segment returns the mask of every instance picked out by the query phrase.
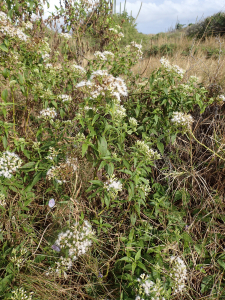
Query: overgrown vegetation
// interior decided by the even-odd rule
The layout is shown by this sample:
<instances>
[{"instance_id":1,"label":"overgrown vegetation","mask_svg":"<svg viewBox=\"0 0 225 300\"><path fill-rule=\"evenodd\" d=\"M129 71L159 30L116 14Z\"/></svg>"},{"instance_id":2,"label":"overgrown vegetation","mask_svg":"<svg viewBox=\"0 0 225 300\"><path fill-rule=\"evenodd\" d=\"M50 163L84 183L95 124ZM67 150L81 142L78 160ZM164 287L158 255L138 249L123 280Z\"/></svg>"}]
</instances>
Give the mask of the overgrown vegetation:
<instances>
[{"instance_id":1,"label":"overgrown vegetation","mask_svg":"<svg viewBox=\"0 0 225 300\"><path fill-rule=\"evenodd\" d=\"M192 38L194 37L200 39L198 38L205 39L206 37L213 36L219 36L217 35L223 36L225 33L225 13L223 12L219 12L215 14L214 15L204 19L204 20L197 23L198 24L193 24L187 28L187 35Z\"/></svg>"},{"instance_id":2,"label":"overgrown vegetation","mask_svg":"<svg viewBox=\"0 0 225 300\"><path fill-rule=\"evenodd\" d=\"M0 295L2 299L100 299L136 300L149 299L223 299L225 295L224 271L225 267L224 238L224 163L225 159L224 136L224 105L225 97L220 89L205 87L199 79L164 57L160 59L160 67L154 69L147 77L131 70L140 64L143 46L130 39L131 24L127 15L120 15L127 20L119 24L120 17L112 13L112 5L104 0L93 12L90 23L89 2L73 3L66 2L45 24L53 23L63 16L67 17L61 34L46 28L41 18L32 19L26 10L20 12L10 1L4 1L0 13L1 65L0 164L0 209L1 213L0 236ZM88 57L88 49L94 40L93 58ZM25 7L31 5L31 1L25 0L19 3ZM125 48L122 40L126 34L128 43ZM41 6L38 1L33 3L35 9ZM216 75L211 83L216 88ZM89 63L82 68L83 60Z\"/></svg>"}]
</instances>

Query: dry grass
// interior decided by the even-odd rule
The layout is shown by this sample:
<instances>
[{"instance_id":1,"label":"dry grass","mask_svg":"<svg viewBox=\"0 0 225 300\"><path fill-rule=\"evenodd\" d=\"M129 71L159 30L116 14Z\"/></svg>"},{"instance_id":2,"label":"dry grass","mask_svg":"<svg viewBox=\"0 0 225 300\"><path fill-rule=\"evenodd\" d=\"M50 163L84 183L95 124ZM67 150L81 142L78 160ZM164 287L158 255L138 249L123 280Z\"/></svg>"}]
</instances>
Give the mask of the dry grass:
<instances>
[{"instance_id":1,"label":"dry grass","mask_svg":"<svg viewBox=\"0 0 225 300\"><path fill-rule=\"evenodd\" d=\"M171 63L177 65L186 70L186 76L183 78L187 78L192 75L197 76L199 79L198 83L200 83L204 86L208 86L214 84L221 86L221 93L225 91L225 70L224 66L225 56L221 55L215 59L215 56L208 58L206 51L203 49L218 49L225 50L224 43L224 38L219 41L212 37L208 38L204 41L196 41L188 39L183 33L178 36L174 35L174 37L167 36L156 39L155 36L151 37L150 38L148 46L144 47L144 51L156 45L160 47L165 44L175 44L177 48L176 49L173 56L167 56ZM144 77L149 77L153 71L161 66L160 61L161 55L157 54L156 56L150 56L148 59L145 54L142 60L130 69L135 73L133 74L140 74ZM87 42L84 38L82 42L84 46L83 49L83 58L81 64L84 68L88 66L88 60L93 60L95 50L91 49L87 46ZM184 56L183 53L187 48L191 48L191 52L188 56Z\"/></svg>"}]
</instances>

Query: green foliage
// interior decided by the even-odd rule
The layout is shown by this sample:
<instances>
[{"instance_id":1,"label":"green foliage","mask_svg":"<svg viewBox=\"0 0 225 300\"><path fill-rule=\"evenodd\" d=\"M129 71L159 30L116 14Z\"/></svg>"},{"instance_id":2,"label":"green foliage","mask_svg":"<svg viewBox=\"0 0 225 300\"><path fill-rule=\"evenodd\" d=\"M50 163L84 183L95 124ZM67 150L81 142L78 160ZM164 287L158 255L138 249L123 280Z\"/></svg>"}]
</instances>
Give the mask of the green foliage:
<instances>
[{"instance_id":1,"label":"green foliage","mask_svg":"<svg viewBox=\"0 0 225 300\"><path fill-rule=\"evenodd\" d=\"M203 38L203 39L209 36L219 36L217 35L223 36L225 32L225 15L223 12L219 12L209 17L202 21L196 24L193 24L188 27L186 32L187 36L191 37L199 38L197 39Z\"/></svg>"}]
</instances>

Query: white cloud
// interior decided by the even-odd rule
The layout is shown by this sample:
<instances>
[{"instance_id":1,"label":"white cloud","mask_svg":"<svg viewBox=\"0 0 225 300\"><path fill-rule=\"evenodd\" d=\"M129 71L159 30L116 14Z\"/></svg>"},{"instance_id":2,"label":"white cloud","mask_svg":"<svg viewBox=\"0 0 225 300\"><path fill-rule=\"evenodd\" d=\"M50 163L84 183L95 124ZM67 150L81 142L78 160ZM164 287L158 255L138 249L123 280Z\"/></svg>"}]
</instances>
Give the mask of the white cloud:
<instances>
[{"instance_id":1,"label":"white cloud","mask_svg":"<svg viewBox=\"0 0 225 300\"><path fill-rule=\"evenodd\" d=\"M206 17L225 9L225 0L215 0L214 1L208 0L179 0L149 1L143 0L141 11L136 22L138 30L144 33L156 33L160 31L164 31L168 29L172 25L174 26L179 19L180 24L195 23L196 19L200 20L203 16ZM126 10L130 16L131 9L132 11L132 16L136 18L142 1L132 1L126 2ZM120 6L118 3L116 6L116 11L119 12ZM121 2L123 12L124 3L125 1Z\"/></svg>"},{"instance_id":2,"label":"white cloud","mask_svg":"<svg viewBox=\"0 0 225 300\"><path fill-rule=\"evenodd\" d=\"M217 12L225 10L225 0L158 0L130 0L126 2L126 10L129 16L132 10L132 15L135 19L142 3L142 7L139 15L136 22L138 31L146 34L151 33L157 33L162 31L166 31L172 26L174 27L178 20L181 24L195 23L197 19L201 19L212 15ZM125 10L124 9L124 0L121 1L117 0L116 3L116 12L119 13L120 11L120 1L121 3L121 11ZM50 0L51 8L51 12L55 5L59 5L59 0Z\"/></svg>"}]
</instances>

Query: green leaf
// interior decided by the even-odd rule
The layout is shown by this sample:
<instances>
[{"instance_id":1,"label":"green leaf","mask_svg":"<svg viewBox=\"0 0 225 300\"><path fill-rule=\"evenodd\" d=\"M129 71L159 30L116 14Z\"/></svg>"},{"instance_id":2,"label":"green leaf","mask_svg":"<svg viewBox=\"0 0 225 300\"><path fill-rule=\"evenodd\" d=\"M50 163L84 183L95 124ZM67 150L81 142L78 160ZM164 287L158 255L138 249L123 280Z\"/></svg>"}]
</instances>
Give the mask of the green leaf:
<instances>
[{"instance_id":1,"label":"green leaf","mask_svg":"<svg viewBox=\"0 0 225 300\"><path fill-rule=\"evenodd\" d=\"M157 147L162 155L164 154L164 147L163 143L159 142L157 143Z\"/></svg>"},{"instance_id":2,"label":"green leaf","mask_svg":"<svg viewBox=\"0 0 225 300\"><path fill-rule=\"evenodd\" d=\"M88 148L89 144L85 143L82 145L82 156L83 158Z\"/></svg>"},{"instance_id":3,"label":"green leaf","mask_svg":"<svg viewBox=\"0 0 225 300\"><path fill-rule=\"evenodd\" d=\"M9 77L10 73L10 71L9 70L5 68L2 72L2 76L3 75L5 79Z\"/></svg>"},{"instance_id":4,"label":"green leaf","mask_svg":"<svg viewBox=\"0 0 225 300\"><path fill-rule=\"evenodd\" d=\"M137 261L137 266L144 270L145 272L149 272L148 271L143 263L139 261Z\"/></svg>"},{"instance_id":5,"label":"green leaf","mask_svg":"<svg viewBox=\"0 0 225 300\"><path fill-rule=\"evenodd\" d=\"M171 142L173 145L176 139L177 134L173 134L172 136L171 134Z\"/></svg>"},{"instance_id":6,"label":"green leaf","mask_svg":"<svg viewBox=\"0 0 225 300\"><path fill-rule=\"evenodd\" d=\"M137 217L136 213L134 212L133 212L130 217L131 221L131 224L134 225L135 225Z\"/></svg>"},{"instance_id":7,"label":"green leaf","mask_svg":"<svg viewBox=\"0 0 225 300\"><path fill-rule=\"evenodd\" d=\"M128 257L124 257L118 260L121 261L132 262L132 259Z\"/></svg>"},{"instance_id":8,"label":"green leaf","mask_svg":"<svg viewBox=\"0 0 225 300\"><path fill-rule=\"evenodd\" d=\"M27 192L31 191L31 190L36 183L42 178L42 172L38 172L33 179L32 183L27 186L24 191Z\"/></svg>"},{"instance_id":9,"label":"green leaf","mask_svg":"<svg viewBox=\"0 0 225 300\"><path fill-rule=\"evenodd\" d=\"M141 250L143 249L138 249L140 250L136 253L135 257L135 261L139 260L139 259L141 256Z\"/></svg>"},{"instance_id":10,"label":"green leaf","mask_svg":"<svg viewBox=\"0 0 225 300\"><path fill-rule=\"evenodd\" d=\"M25 81L24 77L20 74L18 74L19 80L20 85L22 85L26 82Z\"/></svg>"},{"instance_id":11,"label":"green leaf","mask_svg":"<svg viewBox=\"0 0 225 300\"><path fill-rule=\"evenodd\" d=\"M0 292L4 292L9 285L12 281L14 277L15 276L11 274L7 276L0 280Z\"/></svg>"},{"instance_id":12,"label":"green leaf","mask_svg":"<svg viewBox=\"0 0 225 300\"><path fill-rule=\"evenodd\" d=\"M7 147L7 137L5 135L2 139L3 145L5 150Z\"/></svg>"},{"instance_id":13,"label":"green leaf","mask_svg":"<svg viewBox=\"0 0 225 300\"><path fill-rule=\"evenodd\" d=\"M8 90L6 89L2 91L1 96L4 102L7 102L8 92Z\"/></svg>"},{"instance_id":14,"label":"green leaf","mask_svg":"<svg viewBox=\"0 0 225 300\"><path fill-rule=\"evenodd\" d=\"M104 136L103 137L99 137L98 144L98 150L101 158L102 157L103 157L107 155L107 142Z\"/></svg>"},{"instance_id":15,"label":"green leaf","mask_svg":"<svg viewBox=\"0 0 225 300\"><path fill-rule=\"evenodd\" d=\"M105 165L105 168L107 172L109 175L110 177L114 172L114 164L110 162L109 164Z\"/></svg>"},{"instance_id":16,"label":"green leaf","mask_svg":"<svg viewBox=\"0 0 225 300\"><path fill-rule=\"evenodd\" d=\"M137 265L136 262L136 261L132 263L132 275L133 275Z\"/></svg>"},{"instance_id":17,"label":"green leaf","mask_svg":"<svg viewBox=\"0 0 225 300\"><path fill-rule=\"evenodd\" d=\"M37 255L34 260L34 262L39 263L44 260L46 256L44 255Z\"/></svg>"},{"instance_id":18,"label":"green leaf","mask_svg":"<svg viewBox=\"0 0 225 300\"><path fill-rule=\"evenodd\" d=\"M1 44L0 47L1 50L5 52L8 52L8 48L4 45L6 44Z\"/></svg>"},{"instance_id":19,"label":"green leaf","mask_svg":"<svg viewBox=\"0 0 225 300\"><path fill-rule=\"evenodd\" d=\"M225 262L219 259L218 258L217 262L225 271Z\"/></svg>"},{"instance_id":20,"label":"green leaf","mask_svg":"<svg viewBox=\"0 0 225 300\"><path fill-rule=\"evenodd\" d=\"M92 125L94 125L94 124L99 117L101 115L97 114L96 114L93 119L92 121Z\"/></svg>"},{"instance_id":21,"label":"green leaf","mask_svg":"<svg viewBox=\"0 0 225 300\"><path fill-rule=\"evenodd\" d=\"M209 276L203 278L201 285L201 292L202 294L208 291L212 288L213 284L214 275L213 277L213 275L209 275Z\"/></svg>"},{"instance_id":22,"label":"green leaf","mask_svg":"<svg viewBox=\"0 0 225 300\"><path fill-rule=\"evenodd\" d=\"M29 169L33 167L36 163L37 162L29 162L27 163L21 167L19 168L22 169Z\"/></svg>"}]
</instances>

